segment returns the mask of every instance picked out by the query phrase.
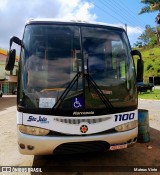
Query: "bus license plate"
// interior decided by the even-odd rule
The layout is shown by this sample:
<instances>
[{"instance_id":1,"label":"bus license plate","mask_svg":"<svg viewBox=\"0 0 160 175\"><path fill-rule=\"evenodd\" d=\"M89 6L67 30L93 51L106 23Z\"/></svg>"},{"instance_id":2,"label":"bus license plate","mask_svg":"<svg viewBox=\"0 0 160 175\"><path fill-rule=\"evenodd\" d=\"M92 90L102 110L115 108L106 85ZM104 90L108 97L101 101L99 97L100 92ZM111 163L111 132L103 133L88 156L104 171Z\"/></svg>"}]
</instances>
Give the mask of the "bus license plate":
<instances>
[{"instance_id":1,"label":"bus license plate","mask_svg":"<svg viewBox=\"0 0 160 175\"><path fill-rule=\"evenodd\" d=\"M127 148L127 144L122 144L124 145L114 145L110 146L110 150L114 150Z\"/></svg>"}]
</instances>

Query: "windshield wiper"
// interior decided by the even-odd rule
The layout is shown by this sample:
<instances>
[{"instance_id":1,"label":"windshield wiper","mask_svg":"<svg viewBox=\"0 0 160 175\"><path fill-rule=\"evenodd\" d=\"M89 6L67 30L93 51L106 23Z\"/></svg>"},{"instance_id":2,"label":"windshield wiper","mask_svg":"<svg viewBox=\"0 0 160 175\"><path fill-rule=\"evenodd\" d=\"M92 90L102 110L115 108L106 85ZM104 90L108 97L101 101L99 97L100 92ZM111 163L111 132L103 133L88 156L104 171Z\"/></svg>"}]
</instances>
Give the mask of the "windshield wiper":
<instances>
[{"instance_id":1,"label":"windshield wiper","mask_svg":"<svg viewBox=\"0 0 160 175\"><path fill-rule=\"evenodd\" d=\"M68 85L65 90L55 104L52 109L58 109L59 107L62 103L69 92L71 90L75 83L77 83L78 86L78 80L81 75L81 72L78 72L72 80Z\"/></svg>"},{"instance_id":2,"label":"windshield wiper","mask_svg":"<svg viewBox=\"0 0 160 175\"><path fill-rule=\"evenodd\" d=\"M112 113L114 108L113 105L111 103L104 94L100 88L93 79L87 72L86 74L83 75L85 76L83 76L86 81L87 81L88 85L89 86L93 87L99 97L106 107L107 111L111 113L111 111ZM60 106L64 101L67 95L75 84L76 82L78 87L78 82L79 78L84 74L82 72L78 72L72 80L68 85L67 87L60 97L55 104L52 109L58 109Z\"/></svg>"}]
</instances>

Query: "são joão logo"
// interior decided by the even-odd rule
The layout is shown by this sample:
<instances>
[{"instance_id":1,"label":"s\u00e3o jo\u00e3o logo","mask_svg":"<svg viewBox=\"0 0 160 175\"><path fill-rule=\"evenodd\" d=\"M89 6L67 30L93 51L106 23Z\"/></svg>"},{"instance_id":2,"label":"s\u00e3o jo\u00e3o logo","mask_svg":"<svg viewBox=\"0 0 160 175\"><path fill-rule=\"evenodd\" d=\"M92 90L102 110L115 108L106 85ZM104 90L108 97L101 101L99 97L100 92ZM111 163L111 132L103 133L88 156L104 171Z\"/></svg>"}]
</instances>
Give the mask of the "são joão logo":
<instances>
[{"instance_id":1,"label":"s\u00e3o jo\u00e3o logo","mask_svg":"<svg viewBox=\"0 0 160 175\"><path fill-rule=\"evenodd\" d=\"M27 121L30 122L34 122L45 123L49 123L49 121L47 121L47 119L48 118L39 116L38 118L33 116L29 116Z\"/></svg>"}]
</instances>

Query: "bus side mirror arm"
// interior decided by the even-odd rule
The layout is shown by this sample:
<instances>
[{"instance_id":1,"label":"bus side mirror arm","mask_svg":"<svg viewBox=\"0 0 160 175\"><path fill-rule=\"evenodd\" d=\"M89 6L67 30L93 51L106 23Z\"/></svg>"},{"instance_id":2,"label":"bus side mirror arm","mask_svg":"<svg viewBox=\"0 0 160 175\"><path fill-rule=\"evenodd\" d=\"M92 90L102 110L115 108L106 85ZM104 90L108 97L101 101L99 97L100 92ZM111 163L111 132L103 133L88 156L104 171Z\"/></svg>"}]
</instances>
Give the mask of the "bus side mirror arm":
<instances>
[{"instance_id":1,"label":"bus side mirror arm","mask_svg":"<svg viewBox=\"0 0 160 175\"><path fill-rule=\"evenodd\" d=\"M9 49L7 53L6 63L5 68L6 71L12 71L14 67L16 56L16 50L15 49L11 49L13 42L21 46L22 47L24 47L22 42L18 37L14 36L10 38L10 42Z\"/></svg>"},{"instance_id":2,"label":"bus side mirror arm","mask_svg":"<svg viewBox=\"0 0 160 175\"><path fill-rule=\"evenodd\" d=\"M21 46L22 48L23 46L22 39L21 41L18 37L14 36L10 38L10 50L13 42Z\"/></svg>"},{"instance_id":3,"label":"bus side mirror arm","mask_svg":"<svg viewBox=\"0 0 160 175\"><path fill-rule=\"evenodd\" d=\"M136 56L135 55L139 56L140 60L142 60L142 56L140 51L136 50L132 50L131 53L132 56Z\"/></svg>"}]
</instances>

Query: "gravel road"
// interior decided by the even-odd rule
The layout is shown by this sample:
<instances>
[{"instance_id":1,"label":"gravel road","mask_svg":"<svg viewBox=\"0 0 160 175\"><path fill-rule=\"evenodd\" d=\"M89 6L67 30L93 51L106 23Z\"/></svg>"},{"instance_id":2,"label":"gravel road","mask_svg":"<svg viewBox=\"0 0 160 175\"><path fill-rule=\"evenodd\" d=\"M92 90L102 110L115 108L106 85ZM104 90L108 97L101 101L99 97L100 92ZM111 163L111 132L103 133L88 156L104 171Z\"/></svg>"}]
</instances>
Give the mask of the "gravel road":
<instances>
[{"instance_id":1,"label":"gravel road","mask_svg":"<svg viewBox=\"0 0 160 175\"><path fill-rule=\"evenodd\" d=\"M139 100L138 107L140 109L147 109L149 112L149 123L150 127L155 128L155 129L160 130L160 101L158 100Z\"/></svg>"},{"instance_id":2,"label":"gravel road","mask_svg":"<svg viewBox=\"0 0 160 175\"><path fill-rule=\"evenodd\" d=\"M141 166L160 166L160 101L146 100L139 100L139 109L145 109L149 110L150 126L150 133L151 141L148 143L137 143L134 147L126 149L102 153L100 154L84 155L63 157L47 156L33 156L21 155L18 151L17 139L16 130L16 96L5 96L2 98L0 98L0 166L35 166L39 167L44 166L55 166L64 165L69 167L73 165L88 166L95 166L99 165L104 166L115 166L115 168L118 166L136 166L134 167ZM90 175L111 175L116 174L111 172L87 172L89 173L84 172L76 171L77 172L51 173L57 175ZM45 173L4 173L4 175L8 174L15 175L22 175L20 174L27 175L50 175L50 173L43 172ZM136 175L142 173L134 173L122 172L117 175ZM153 149L147 149L149 144ZM152 173L144 173L149 175ZM158 175L159 173L153 173Z\"/></svg>"}]
</instances>

